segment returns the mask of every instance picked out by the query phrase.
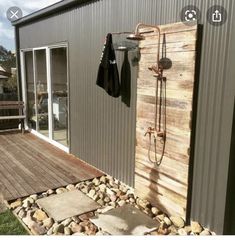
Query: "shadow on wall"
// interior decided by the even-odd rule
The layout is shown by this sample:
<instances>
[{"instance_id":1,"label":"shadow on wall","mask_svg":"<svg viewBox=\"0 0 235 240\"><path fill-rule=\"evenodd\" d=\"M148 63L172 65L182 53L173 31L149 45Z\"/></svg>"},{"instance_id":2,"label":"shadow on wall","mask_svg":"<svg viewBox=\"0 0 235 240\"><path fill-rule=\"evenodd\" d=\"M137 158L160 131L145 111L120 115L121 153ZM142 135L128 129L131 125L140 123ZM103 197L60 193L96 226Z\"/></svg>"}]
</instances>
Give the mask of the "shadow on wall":
<instances>
[{"instance_id":1,"label":"shadow on wall","mask_svg":"<svg viewBox=\"0 0 235 240\"><path fill-rule=\"evenodd\" d=\"M128 56L128 50L124 52L124 59L121 70L121 96L122 102L126 104L127 107L130 107L131 95L131 68Z\"/></svg>"},{"instance_id":2,"label":"shadow on wall","mask_svg":"<svg viewBox=\"0 0 235 240\"><path fill-rule=\"evenodd\" d=\"M158 189L158 179L160 179L159 174L159 172L154 168L156 167L152 167L150 171L149 177L150 183L149 187L149 191L147 195L147 199L149 199L150 203L155 206L163 212L168 214L169 213L168 209L167 209L160 203L161 201L161 199L159 199L158 195L162 195ZM157 201L157 204L153 204L156 203ZM156 180L153 180L154 179Z\"/></svg>"},{"instance_id":3,"label":"shadow on wall","mask_svg":"<svg viewBox=\"0 0 235 240\"><path fill-rule=\"evenodd\" d=\"M124 57L123 62L121 68L121 92L120 91L121 101L128 107L132 106L131 105L131 103L132 93L131 95L132 82L135 76L133 76L133 79L132 78L132 70L133 72L136 67L138 68L138 63L140 59L140 53L139 48L138 48L133 51L131 50L133 49L128 49L124 51Z\"/></svg>"},{"instance_id":4,"label":"shadow on wall","mask_svg":"<svg viewBox=\"0 0 235 240\"><path fill-rule=\"evenodd\" d=\"M234 204L235 200L235 189L234 185L235 179L235 100L234 98L234 103L233 122L232 133L230 151L230 156L229 171L228 176L227 195L226 204L225 217L224 230L224 234L229 235L234 235L235 233L235 208Z\"/></svg>"}]
</instances>

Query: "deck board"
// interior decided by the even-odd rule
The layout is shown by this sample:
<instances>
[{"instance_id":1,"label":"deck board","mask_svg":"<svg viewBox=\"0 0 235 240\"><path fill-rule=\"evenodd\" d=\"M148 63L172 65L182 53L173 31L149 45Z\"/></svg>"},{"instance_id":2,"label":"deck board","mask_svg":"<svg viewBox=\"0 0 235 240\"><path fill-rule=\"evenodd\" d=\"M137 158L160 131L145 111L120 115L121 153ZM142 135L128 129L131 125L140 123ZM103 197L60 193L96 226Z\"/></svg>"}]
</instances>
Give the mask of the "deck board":
<instances>
[{"instance_id":1,"label":"deck board","mask_svg":"<svg viewBox=\"0 0 235 240\"><path fill-rule=\"evenodd\" d=\"M75 183L103 175L103 173L95 168L87 164L70 154L68 154L52 145L27 132L24 134L15 131L13 132L0 132L0 192L7 201L11 200L52 189L65 186L71 183Z\"/></svg>"}]
</instances>

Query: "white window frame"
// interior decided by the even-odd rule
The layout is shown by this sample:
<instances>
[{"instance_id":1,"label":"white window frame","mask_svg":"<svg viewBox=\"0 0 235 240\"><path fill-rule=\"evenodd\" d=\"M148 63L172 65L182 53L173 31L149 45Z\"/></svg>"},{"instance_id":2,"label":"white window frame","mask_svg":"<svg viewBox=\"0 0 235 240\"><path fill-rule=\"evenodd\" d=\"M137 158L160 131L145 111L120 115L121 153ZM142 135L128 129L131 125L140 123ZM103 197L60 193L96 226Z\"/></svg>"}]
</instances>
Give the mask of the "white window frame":
<instances>
[{"instance_id":1,"label":"white window frame","mask_svg":"<svg viewBox=\"0 0 235 240\"><path fill-rule=\"evenodd\" d=\"M68 43L66 42L62 42L64 43L61 43L50 45L39 47L23 49L20 49L21 76L22 82L21 80L22 94L23 100L25 104L25 113L26 117L25 122L25 128L33 134L42 139L50 143L64 151L68 153L70 152L70 124L69 93L69 75L68 70L69 72L68 63ZM34 81L34 90L36 94L36 84L35 57L35 51L38 50L43 50L44 48L46 52L47 80L48 102L48 123L49 135L48 137L40 133L37 128L38 128L38 120L36 126L36 130L29 128L28 124L27 123L27 89L25 69L25 60L24 53L27 52L32 51L33 55ZM52 106L52 102L51 69L50 50L56 48L63 48L61 47L66 48L67 58L67 80L68 102L67 100L68 108L68 130L69 146L67 147L58 142L54 140L53 139L53 120L52 113L53 111ZM35 93L35 104L37 104L37 97ZM37 113L37 107L36 110L36 116L38 116Z\"/></svg>"}]
</instances>

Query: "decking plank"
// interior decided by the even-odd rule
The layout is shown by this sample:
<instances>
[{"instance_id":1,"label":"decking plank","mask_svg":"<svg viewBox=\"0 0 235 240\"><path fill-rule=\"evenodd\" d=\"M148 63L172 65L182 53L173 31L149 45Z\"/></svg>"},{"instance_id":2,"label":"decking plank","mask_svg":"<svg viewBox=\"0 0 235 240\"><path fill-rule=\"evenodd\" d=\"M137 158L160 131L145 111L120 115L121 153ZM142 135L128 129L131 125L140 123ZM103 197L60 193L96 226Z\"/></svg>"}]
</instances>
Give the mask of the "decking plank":
<instances>
[{"instance_id":1,"label":"decking plank","mask_svg":"<svg viewBox=\"0 0 235 240\"><path fill-rule=\"evenodd\" d=\"M45 191L48 189L53 189L64 186L70 183L75 183L103 175L102 172L83 162L74 156L66 153L50 144L38 138L32 134L27 132L23 136L19 131L15 132L0 132L0 187L1 185L0 191L6 200L11 200L37 193Z\"/></svg>"},{"instance_id":2,"label":"decking plank","mask_svg":"<svg viewBox=\"0 0 235 240\"><path fill-rule=\"evenodd\" d=\"M37 152L34 147L32 141L30 146L26 145L24 145L24 139L21 140L22 143L20 147L23 152L24 150L24 154L27 155L28 161L32 162L31 163L31 165L34 169L34 170L38 172L39 171L40 173L38 174L44 175L47 181L52 182L50 183L54 184L54 182L58 182L63 185L64 184L65 184L72 179L67 178L67 176L60 171L63 169L55 165L54 167L50 162L42 160L45 159L47 160L47 158L44 154L40 153ZM51 174L49 176L47 173L49 169L51 172ZM35 171L34 173L34 175L36 175Z\"/></svg>"}]
</instances>

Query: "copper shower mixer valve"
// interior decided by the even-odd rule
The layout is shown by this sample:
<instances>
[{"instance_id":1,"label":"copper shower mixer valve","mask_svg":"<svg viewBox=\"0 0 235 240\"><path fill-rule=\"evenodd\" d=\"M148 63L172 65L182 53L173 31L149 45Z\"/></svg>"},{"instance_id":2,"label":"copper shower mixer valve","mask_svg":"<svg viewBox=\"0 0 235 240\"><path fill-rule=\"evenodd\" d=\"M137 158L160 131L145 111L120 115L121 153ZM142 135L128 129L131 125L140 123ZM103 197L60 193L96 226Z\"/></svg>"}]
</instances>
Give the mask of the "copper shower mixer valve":
<instances>
[{"instance_id":1,"label":"copper shower mixer valve","mask_svg":"<svg viewBox=\"0 0 235 240\"><path fill-rule=\"evenodd\" d=\"M154 72L156 74L153 74L153 76L158 78L158 80L161 80L166 81L166 77L162 77L163 73L163 69L160 65L159 68L157 65L153 65L147 68L149 69L149 70Z\"/></svg>"},{"instance_id":2,"label":"copper shower mixer valve","mask_svg":"<svg viewBox=\"0 0 235 240\"><path fill-rule=\"evenodd\" d=\"M154 76L158 76L157 77L161 75L162 73L162 69L160 68L156 65L151 65L153 66L148 67L149 70L154 72L155 73Z\"/></svg>"},{"instance_id":3,"label":"copper shower mixer valve","mask_svg":"<svg viewBox=\"0 0 235 240\"><path fill-rule=\"evenodd\" d=\"M165 131L156 131L155 128L151 127L149 127L145 133L144 135L145 137L148 133L150 137L153 135L154 139L158 139L156 138L159 137L163 139L164 139L166 135Z\"/></svg>"}]
</instances>

